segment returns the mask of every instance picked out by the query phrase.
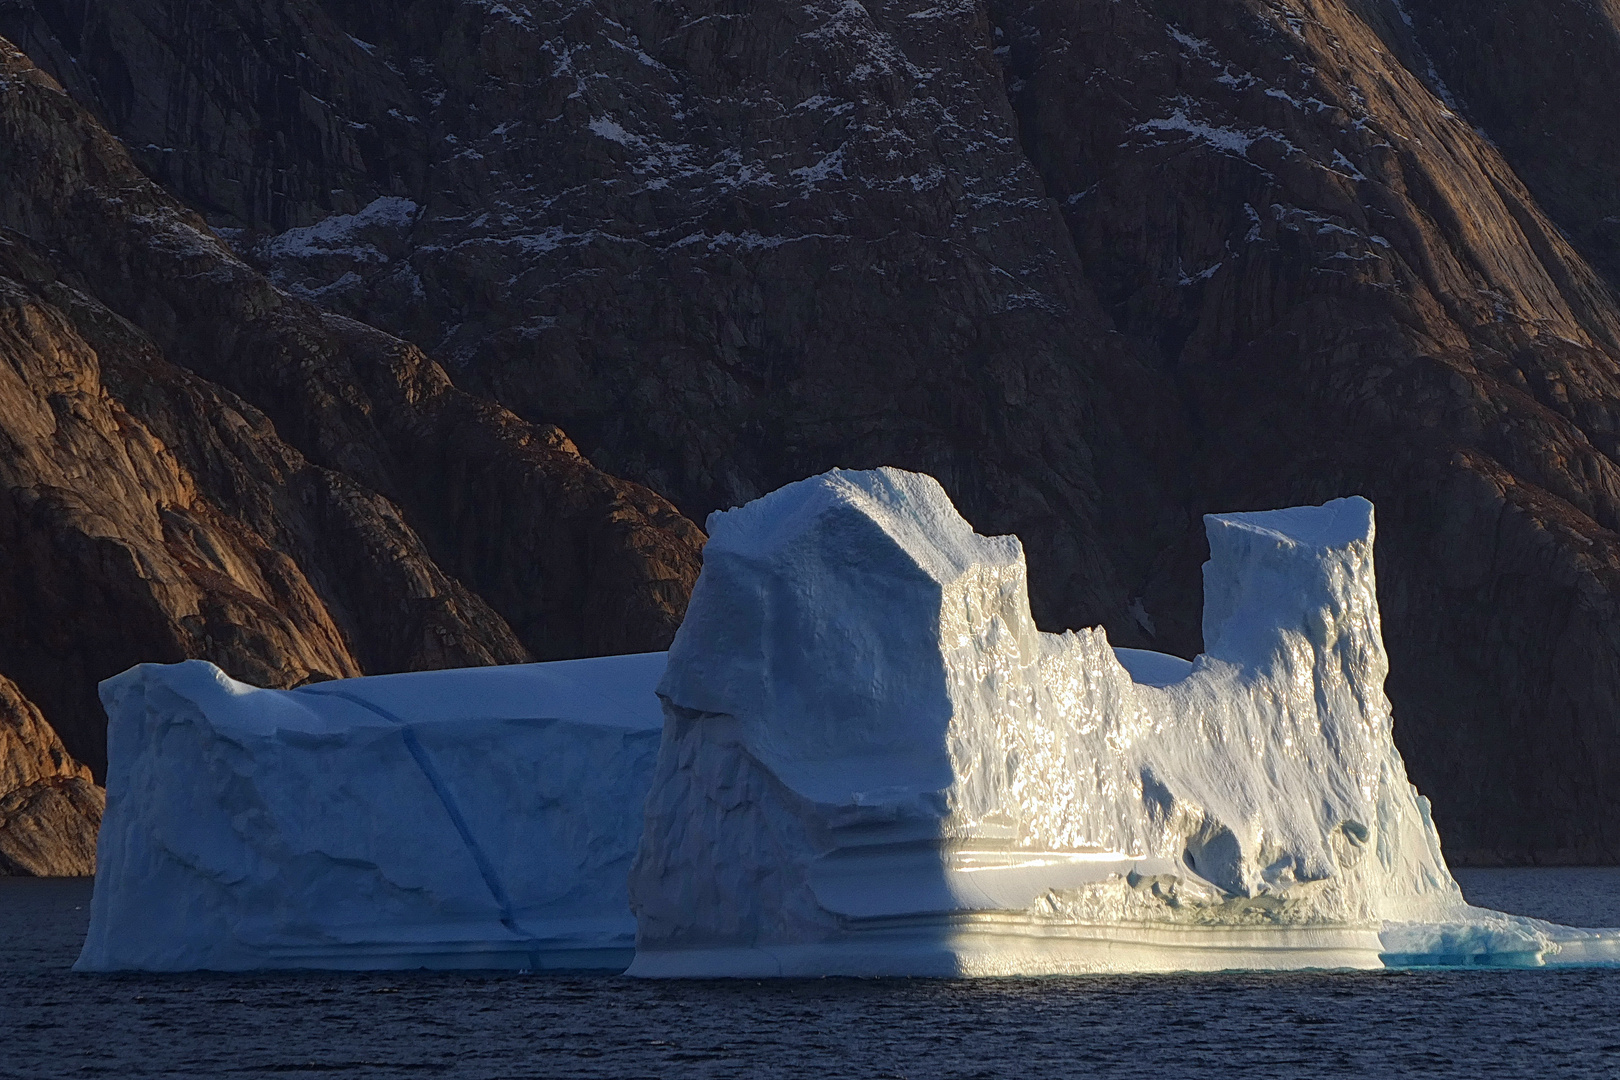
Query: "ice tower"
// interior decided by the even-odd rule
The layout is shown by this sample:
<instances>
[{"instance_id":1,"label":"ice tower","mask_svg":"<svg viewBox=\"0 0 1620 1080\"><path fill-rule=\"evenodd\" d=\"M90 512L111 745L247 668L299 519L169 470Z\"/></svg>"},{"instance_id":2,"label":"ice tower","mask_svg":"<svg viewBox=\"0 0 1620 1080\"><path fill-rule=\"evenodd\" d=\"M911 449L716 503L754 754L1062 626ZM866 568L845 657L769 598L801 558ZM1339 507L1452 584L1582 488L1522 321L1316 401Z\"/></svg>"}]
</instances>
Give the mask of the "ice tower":
<instances>
[{"instance_id":1,"label":"ice tower","mask_svg":"<svg viewBox=\"0 0 1620 1080\"><path fill-rule=\"evenodd\" d=\"M659 688L667 721L629 891L639 930L633 975L674 976L1025 974L1125 970L1382 966L1391 955L1438 960L1558 950L1529 924L1468 909L1445 865L1426 801L1411 786L1393 741L1373 572L1373 506L1359 497L1279 512L1210 516L1204 633L1209 651L1195 662L1111 648L1101 628L1055 635L1038 632L1029 611L1024 553L1015 537L978 537L931 477L888 470L825 473L710 519L704 569Z\"/></svg>"}]
</instances>

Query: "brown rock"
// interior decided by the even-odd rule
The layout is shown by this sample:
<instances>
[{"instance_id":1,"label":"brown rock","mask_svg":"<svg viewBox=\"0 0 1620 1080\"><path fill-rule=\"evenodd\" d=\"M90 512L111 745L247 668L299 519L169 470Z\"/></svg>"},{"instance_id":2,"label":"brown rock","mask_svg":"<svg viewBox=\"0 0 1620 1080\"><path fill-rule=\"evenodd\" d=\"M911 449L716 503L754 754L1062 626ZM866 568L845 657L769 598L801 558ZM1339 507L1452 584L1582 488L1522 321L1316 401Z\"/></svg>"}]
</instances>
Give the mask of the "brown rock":
<instances>
[{"instance_id":1,"label":"brown rock","mask_svg":"<svg viewBox=\"0 0 1620 1080\"><path fill-rule=\"evenodd\" d=\"M1605 285L1547 217L1502 155L1398 55L1421 58L1396 19L1363 19L1353 3L1278 4L1240 0L1179 5L1101 0L1084 3L1007 3L1001 8L1025 144L1066 214L1079 251L1119 329L1158 355L1194 422L1186 470L1194 510L1256 509L1360 492L1378 503L1380 582L1398 738L1418 787L1432 797L1447 850L1460 859L1588 861L1620 859L1620 730L1610 703L1620 685L1620 474L1615 437L1620 397L1620 313ZM1170 647L1188 654L1198 647L1195 596L1203 545L1191 531L1144 587L1145 607Z\"/></svg>"},{"instance_id":2,"label":"brown rock","mask_svg":"<svg viewBox=\"0 0 1620 1080\"><path fill-rule=\"evenodd\" d=\"M437 568L393 506L337 474L315 468L279 440L263 416L232 396L164 361L145 335L61 281L24 241L0 237L0 426L6 452L0 456L0 540L8 554L0 585L5 610L30 613L0 627L0 656L50 712L65 737L96 769L104 766L96 682L138 661L206 657L247 682L276 686L363 673L365 660L384 669L523 660L527 655L498 616Z\"/></svg>"},{"instance_id":3,"label":"brown rock","mask_svg":"<svg viewBox=\"0 0 1620 1080\"><path fill-rule=\"evenodd\" d=\"M373 62L402 74L424 165L391 171L325 152L296 163L373 210L268 238L278 219L216 215L288 290L426 346L466 385L536 423L561 425L598 465L646 483L696 517L831 466L899 465L935 474L980 529L1023 536L1039 581L1036 611L1049 624L1106 622L1122 641L1146 644L1128 615L1129 583L1184 521L1122 427L1150 422L1163 397L1091 299L1061 218L1022 152L982 10L767 4L742 19L709 4L687 11L625 2L589 12L533 5L498 10L440 0L404 4L233 1L237 26L276 24L299 43L264 44L245 30L227 36L247 67L217 60L220 22L169 0L147 0L117 12L92 4L68 22L76 41L106 41L119 60L81 50L58 69L133 146L213 147L267 70L295 78L279 52L329 55L331 27L367 43L346 93L378 95L371 105L346 96L339 111L359 124L393 100L399 84L363 74ZM241 106L187 112L138 98L127 119L91 73L123 64L139 86L201 85ZM48 58L62 39L43 9L0 22ZM279 184L295 151L282 144L256 160L249 187ZM205 207L231 164L176 188ZM326 463L280 413L265 405L288 440ZM271 396L225 378L200 359L198 367L258 404ZM292 218L319 218L319 200L305 199ZM145 49L145 32L167 41Z\"/></svg>"},{"instance_id":4,"label":"brown rock","mask_svg":"<svg viewBox=\"0 0 1620 1080\"><path fill-rule=\"evenodd\" d=\"M442 370L411 346L278 293L131 164L114 141L15 50L0 49L0 223L12 227L0 245L0 435L0 541L9 557L0 571L0 606L31 616L0 626L0 662L46 710L76 754L101 769L104 728L94 684L134 662L201 656L258 685L285 686L323 677L657 648L669 641L697 571L702 533L649 491L600 474L555 429L534 427L454 389Z\"/></svg>"},{"instance_id":5,"label":"brown rock","mask_svg":"<svg viewBox=\"0 0 1620 1080\"><path fill-rule=\"evenodd\" d=\"M1620 859L1620 612L1620 310L1613 299L1614 110L1607 108L1613 11L1574 0L1112 0L678 5L236 0L210 7L167 0L64 6L9 0L0 17L187 200L213 216L285 289L418 343L466 385L537 425L562 424L597 463L647 483L696 516L833 465L895 464L936 473L976 526L1026 539L1037 617L1048 627L1103 623L1117 643L1197 651L1201 514L1367 494L1380 505L1380 572L1399 741L1454 854L1501 860ZM440 501L467 483L411 488L403 455L428 445L372 367L316 346L313 368L284 368L234 344L235 324L270 327L291 303L152 300L126 287L110 305L147 329L168 353L265 408L289 442L405 506L435 554L520 627L499 551L461 549L490 507ZM636 581L680 595L682 564L631 538ZM303 134L243 144L229 118L250 115ZM385 136L394 156L349 150L345 131ZM260 91L303 81L321 101L276 97ZM124 275L110 262L92 275L115 291ZM65 238L74 266L102 265Z\"/></svg>"},{"instance_id":6,"label":"brown rock","mask_svg":"<svg viewBox=\"0 0 1620 1080\"><path fill-rule=\"evenodd\" d=\"M1614 72L1620 69L1620 11L1613 3L1588 3L1583 0L1406 0L1406 9L1422 53L1414 68L1431 72L1437 89L1486 133L1578 251L1616 287L1620 288L1620 139L1620 111L1615 108Z\"/></svg>"},{"instance_id":7,"label":"brown rock","mask_svg":"<svg viewBox=\"0 0 1620 1080\"><path fill-rule=\"evenodd\" d=\"M23 696L12 681L0 675L0 876L86 876L94 873L97 834L105 805L105 792L93 783L89 768L74 761L36 707Z\"/></svg>"}]
</instances>

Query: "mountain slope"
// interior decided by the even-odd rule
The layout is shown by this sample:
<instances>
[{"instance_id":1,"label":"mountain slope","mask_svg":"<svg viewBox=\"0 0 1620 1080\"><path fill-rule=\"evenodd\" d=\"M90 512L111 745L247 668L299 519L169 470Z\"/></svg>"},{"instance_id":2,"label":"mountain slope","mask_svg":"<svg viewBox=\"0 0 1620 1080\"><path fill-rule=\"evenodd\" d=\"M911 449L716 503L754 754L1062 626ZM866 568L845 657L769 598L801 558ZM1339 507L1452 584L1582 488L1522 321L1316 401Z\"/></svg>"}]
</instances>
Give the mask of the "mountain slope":
<instances>
[{"instance_id":1,"label":"mountain slope","mask_svg":"<svg viewBox=\"0 0 1620 1080\"><path fill-rule=\"evenodd\" d=\"M1408 0L1392 5L1423 51L1422 68L1429 71L1439 90L1484 131L1573 244L1613 287L1620 287L1620 139L1620 110L1616 110L1613 77L1620 63L1620 7L1609 0Z\"/></svg>"},{"instance_id":2,"label":"mountain slope","mask_svg":"<svg viewBox=\"0 0 1620 1080\"><path fill-rule=\"evenodd\" d=\"M0 48L0 267L0 408L4 609L21 614L0 628L0 664L61 732L69 750L99 771L104 762L104 727L94 683L138 661L202 656L257 684L280 685L349 674L660 648L674 631L696 573L702 534L653 493L599 473L555 428L537 428L460 392L417 350L382 333L281 295L130 164L120 147L19 53Z\"/></svg>"},{"instance_id":3,"label":"mountain slope","mask_svg":"<svg viewBox=\"0 0 1620 1080\"><path fill-rule=\"evenodd\" d=\"M999 9L1025 144L1066 214L1077 248L1118 328L1158 356L1194 418L1188 488L1198 510L1260 509L1359 491L1378 503L1380 573L1399 736L1418 786L1433 797L1452 852L1485 861L1510 851L1577 860L1614 858L1620 728L1609 705L1620 673L1614 589L1620 582L1620 469L1616 468L1620 322L1611 292L1546 216L1497 150L1446 104L1348 4L1101 2L1006 4ZM1162 612L1196 589L1203 547L1189 536L1145 590L1147 612ZM1161 619L1161 634L1184 653L1198 646L1192 614Z\"/></svg>"},{"instance_id":4,"label":"mountain slope","mask_svg":"<svg viewBox=\"0 0 1620 1080\"><path fill-rule=\"evenodd\" d=\"M1600 107L1607 7L1554 4L1570 35L1533 35L1519 0L1109 0L794 4L313 0L141 1L68 7L7 0L0 26L52 70L163 180L290 293L417 343L464 385L536 425L561 424L597 463L652 486L694 517L832 465L895 464L936 474L978 529L1026 539L1037 619L1048 628L1103 623L1117 644L1197 651L1203 514L1367 494L1380 507L1379 569L1399 741L1453 856L1472 861L1620 859L1620 532L1620 320L1606 248L1608 116ZM401 446L394 428L344 420L336 441L307 418L372 377L327 353L334 381L269 414L292 445L413 508L391 465L371 465L363 448ZM172 356L259 404L291 393L170 334L162 315L132 316ZM503 563L493 551L446 563L475 589ZM1568 66L1580 89L1563 102L1549 89ZM109 304L124 314L151 306L132 294ZM225 342L238 311L209 332Z\"/></svg>"},{"instance_id":5,"label":"mountain slope","mask_svg":"<svg viewBox=\"0 0 1620 1080\"><path fill-rule=\"evenodd\" d=\"M181 3L88 6L79 39L124 41L117 62L89 52L61 65L132 146L171 146L182 159L217 162L206 176L163 172L168 151L136 151L194 205L213 207L233 165L211 152L223 129L197 130L187 115L240 116L271 77L309 87L308 121L324 133L365 128L426 163L403 168L342 153L268 146L246 186L254 189L323 167L322 188L361 208L268 237L282 217L239 201L215 215L285 288L428 347L459 380L535 422L560 424L602 467L637 478L697 517L834 464L898 464L939 475L980 528L1023 535L1045 584L1036 607L1047 621L1107 619L1118 634L1136 634L1125 613L1135 561L1182 521L1119 417L1154 407L1152 381L1091 301L1063 224L1021 152L982 9L866 12L838 1L752 11L624 3L585 7L434 2L333 5L234 1L206 13ZM127 109L87 72L119 68L151 91ZM15 18L5 28L52 55L48 22ZM287 188L291 219L315 222L329 204ZM170 107L184 85L230 107ZM392 109L409 118L408 139L374 118ZM218 49L221 12L235 27L232 49ZM290 35L265 43L255 29L272 21ZM296 146L336 144L309 133Z\"/></svg>"}]
</instances>

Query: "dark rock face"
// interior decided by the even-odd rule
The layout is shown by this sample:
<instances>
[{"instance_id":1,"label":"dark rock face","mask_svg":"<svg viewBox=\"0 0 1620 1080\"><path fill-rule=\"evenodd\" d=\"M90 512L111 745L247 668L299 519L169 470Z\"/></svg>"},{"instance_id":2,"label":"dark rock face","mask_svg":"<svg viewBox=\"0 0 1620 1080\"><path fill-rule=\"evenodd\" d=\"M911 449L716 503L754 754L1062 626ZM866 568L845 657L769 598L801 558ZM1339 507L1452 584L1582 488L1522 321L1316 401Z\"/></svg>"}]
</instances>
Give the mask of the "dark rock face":
<instances>
[{"instance_id":1,"label":"dark rock face","mask_svg":"<svg viewBox=\"0 0 1620 1080\"><path fill-rule=\"evenodd\" d=\"M123 138L143 168L202 211L280 286L353 322L277 295L243 267L216 293L133 285L97 247L54 235L46 216L5 218L95 277L98 299L142 328L166 356L262 408L288 444L400 506L439 565L486 599L531 652L577 597L547 599L513 570L502 501L468 492L505 490L447 418L481 416L479 431L560 424L599 465L647 484L694 516L830 466L893 464L935 473L981 532L1018 532L1029 548L1036 616L1047 627L1103 623L1118 644L1197 651L1201 514L1366 494L1379 504L1380 578L1399 741L1453 856L1469 861L1620 859L1620 472L1620 308L1615 304L1612 10L1571 0L1103 0L790 4L315 0L0 2L0 25ZM568 552L634 552L544 580L635 581L619 626L676 617L689 579L678 519L650 494L569 528ZM415 390L433 364L361 323L415 342L491 405Z\"/></svg>"},{"instance_id":2,"label":"dark rock face","mask_svg":"<svg viewBox=\"0 0 1620 1080\"><path fill-rule=\"evenodd\" d=\"M461 392L413 346L280 294L130 164L117 144L18 52L0 53L0 383L0 547L0 608L24 614L0 626L0 665L48 715L73 753L99 770L104 764L104 728L94 684L137 661L206 657L246 681L278 687L333 676L661 648L672 635L697 572L702 534L650 491L599 473L556 428L538 428Z\"/></svg>"},{"instance_id":3,"label":"dark rock face","mask_svg":"<svg viewBox=\"0 0 1620 1080\"><path fill-rule=\"evenodd\" d=\"M94 873L97 834L105 806L105 792L93 783L89 768L71 759L51 726L10 680L0 676L0 876L82 876Z\"/></svg>"},{"instance_id":4,"label":"dark rock face","mask_svg":"<svg viewBox=\"0 0 1620 1080\"><path fill-rule=\"evenodd\" d=\"M751 9L611 3L594 12L526 5L421 2L404 5L336 4L319 8L364 46L365 64L399 72L415 99L407 111L428 164L385 175L341 155L329 156L326 188L350 190L366 209L260 239L280 221L268 216L216 218L254 231L237 238L290 291L414 340L444 361L459 381L534 421L561 425L599 466L645 482L696 516L832 466L900 465L936 474L980 529L1020 534L1045 585L1035 602L1047 622L1100 621L1141 645L1127 611L1131 581L1184 522L1122 424L1157 408L1155 386L1091 299L1063 222L1022 152L982 9L864 11L836 2ZM217 27L182 4L155 3L138 20L185 44L121 52L142 86L217 81L235 69L203 47ZM133 145L184 146L196 133L155 107L119 131ZM129 6L87 5L80 37L119 37ZM318 38L317 5L256 5L281 11ZM0 22L24 40L57 41L44 20ZM214 204L212 175L178 191L199 206ZM283 175L283 158L270 157L250 187ZM183 72L150 60L176 51L194 59ZM241 76L236 96L251 101L258 76ZM311 221L324 211L317 199L292 216ZM345 102L356 124L379 110ZM115 124L118 104L92 97Z\"/></svg>"},{"instance_id":5,"label":"dark rock face","mask_svg":"<svg viewBox=\"0 0 1620 1080\"><path fill-rule=\"evenodd\" d=\"M202 656L251 681L276 685L363 672L360 654L380 667L523 659L525 652L496 614L440 572L393 508L335 473L314 468L278 438L263 415L219 388L166 362L148 338L62 278L33 246L14 234L0 241L0 348L7 360L0 427L7 439L0 527L7 555L4 608L32 616L5 623L2 663L24 680L83 758L101 768L96 681L136 662Z\"/></svg>"},{"instance_id":6,"label":"dark rock face","mask_svg":"<svg viewBox=\"0 0 1620 1080\"><path fill-rule=\"evenodd\" d=\"M1620 69L1620 8L1611 2L1576 0L1406 0L1406 13L1438 91L1490 137L1545 210L1587 260L1614 286L1620 287L1620 112L1616 107L1614 73Z\"/></svg>"},{"instance_id":7,"label":"dark rock face","mask_svg":"<svg viewBox=\"0 0 1620 1080\"><path fill-rule=\"evenodd\" d=\"M407 116L417 104L403 79L365 45L346 36L318 4L217 0L207 3L128 4L95 0L0 1L0 32L58 78L77 99L92 102L150 175L180 191L221 225L267 224L277 230L360 209L360 192L404 194L421 189L427 157L420 126ZM349 184L334 192L332 177L341 172L366 181L357 191Z\"/></svg>"},{"instance_id":8,"label":"dark rock face","mask_svg":"<svg viewBox=\"0 0 1620 1080\"><path fill-rule=\"evenodd\" d=\"M1617 449L1620 321L1610 291L1546 217L1500 154L1405 65L1374 27L1405 24L1364 20L1348 5L1096 2L1008 4L1001 10L1025 145L1063 206L1083 262L1120 331L1157 355L1194 420L1187 478L1197 510L1255 509L1359 492L1378 503L1380 578L1399 741L1455 856L1482 862L1514 853L1559 860L1614 859L1620 838L1613 784L1620 778L1620 725L1608 704L1620 672L1614 588L1620 561ZM1202 550L1190 536L1143 592L1181 652L1197 645L1174 599L1194 593ZM1550 725L1561 729L1558 741L1537 747Z\"/></svg>"}]
</instances>

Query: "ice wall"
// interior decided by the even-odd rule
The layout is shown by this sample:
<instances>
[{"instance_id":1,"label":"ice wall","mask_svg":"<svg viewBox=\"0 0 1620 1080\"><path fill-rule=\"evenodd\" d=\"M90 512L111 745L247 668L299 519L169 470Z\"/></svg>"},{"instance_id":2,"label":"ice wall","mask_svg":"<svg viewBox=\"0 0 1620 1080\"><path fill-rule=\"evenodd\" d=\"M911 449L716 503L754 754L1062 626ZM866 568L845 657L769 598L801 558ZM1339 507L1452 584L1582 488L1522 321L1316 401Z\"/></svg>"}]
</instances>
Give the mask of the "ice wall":
<instances>
[{"instance_id":1,"label":"ice wall","mask_svg":"<svg viewBox=\"0 0 1620 1080\"><path fill-rule=\"evenodd\" d=\"M978 974L1205 968L1336 967L1552 955L1560 946L1533 924L1468 909L1444 864L1427 802L1412 788L1393 742L1373 569L1373 506L1359 497L1279 512L1210 516L1204 632L1208 651L1196 661L1112 649L1100 628L1051 636L1037 631L1028 608L1024 555L1016 538L976 536L932 478L888 469L826 473L710 519L704 569L659 688L668 717L629 893L640 926L633 975Z\"/></svg>"},{"instance_id":2,"label":"ice wall","mask_svg":"<svg viewBox=\"0 0 1620 1080\"><path fill-rule=\"evenodd\" d=\"M642 802L655 760L662 720L654 693L664 654L649 655L330 681L291 691L263 690L235 682L206 662L140 666L101 684L109 722L108 806L101 833L91 923L78 970L429 967L625 968L635 933L624 884L642 827Z\"/></svg>"}]
</instances>

